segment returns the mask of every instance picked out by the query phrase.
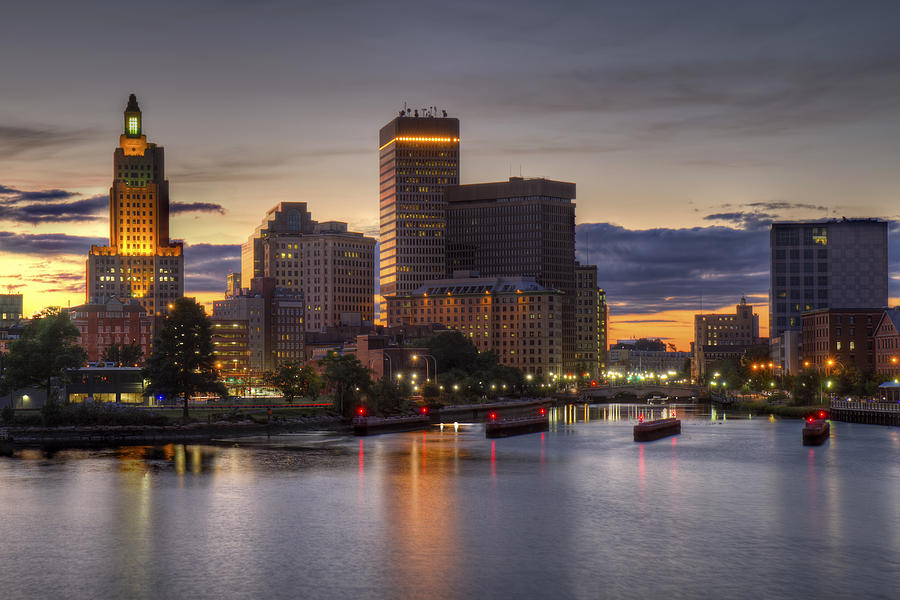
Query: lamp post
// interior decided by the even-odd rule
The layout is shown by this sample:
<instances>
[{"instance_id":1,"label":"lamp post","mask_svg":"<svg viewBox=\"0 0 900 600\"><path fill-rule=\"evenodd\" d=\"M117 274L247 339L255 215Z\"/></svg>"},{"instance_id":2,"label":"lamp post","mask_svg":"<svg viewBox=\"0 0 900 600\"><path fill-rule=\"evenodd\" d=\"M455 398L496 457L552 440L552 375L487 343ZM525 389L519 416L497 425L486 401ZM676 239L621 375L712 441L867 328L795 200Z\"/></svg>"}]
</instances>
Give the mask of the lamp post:
<instances>
[{"instance_id":1,"label":"lamp post","mask_svg":"<svg viewBox=\"0 0 900 600\"><path fill-rule=\"evenodd\" d=\"M434 366L435 380L437 383L438 376L436 359L433 355L427 354L423 354L419 355L413 355L412 358L415 362L421 356L425 362L426 372L426 381L430 381L430 377L428 367L428 363L427 358L431 358L434 362Z\"/></svg>"}]
</instances>

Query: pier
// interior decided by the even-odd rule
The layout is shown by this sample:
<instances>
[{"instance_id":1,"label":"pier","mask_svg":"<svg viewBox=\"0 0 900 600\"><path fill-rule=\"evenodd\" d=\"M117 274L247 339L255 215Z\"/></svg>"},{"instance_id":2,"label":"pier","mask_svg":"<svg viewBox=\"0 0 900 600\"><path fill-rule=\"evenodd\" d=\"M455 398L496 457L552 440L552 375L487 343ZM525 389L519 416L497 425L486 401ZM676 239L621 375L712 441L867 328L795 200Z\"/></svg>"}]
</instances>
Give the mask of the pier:
<instances>
[{"instance_id":1,"label":"pier","mask_svg":"<svg viewBox=\"0 0 900 600\"><path fill-rule=\"evenodd\" d=\"M900 403L873 402L859 401L831 400L829 412L831 420L855 423L900 426Z\"/></svg>"}]
</instances>

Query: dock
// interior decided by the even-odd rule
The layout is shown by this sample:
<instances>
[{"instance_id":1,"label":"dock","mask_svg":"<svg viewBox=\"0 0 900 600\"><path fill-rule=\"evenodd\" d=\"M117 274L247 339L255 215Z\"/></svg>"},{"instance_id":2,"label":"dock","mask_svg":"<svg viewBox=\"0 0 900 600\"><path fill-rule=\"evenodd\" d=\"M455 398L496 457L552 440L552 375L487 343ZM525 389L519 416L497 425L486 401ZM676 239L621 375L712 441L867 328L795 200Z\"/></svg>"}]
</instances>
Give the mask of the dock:
<instances>
[{"instance_id":1,"label":"dock","mask_svg":"<svg viewBox=\"0 0 900 600\"><path fill-rule=\"evenodd\" d=\"M634 426L633 432L634 442L652 441L664 437L681 434L681 424L680 419L670 418L644 422L642 421Z\"/></svg>"},{"instance_id":2,"label":"dock","mask_svg":"<svg viewBox=\"0 0 900 600\"><path fill-rule=\"evenodd\" d=\"M830 402L829 416L832 421L895 426L900 426L900 403L853 401L834 400Z\"/></svg>"},{"instance_id":3,"label":"dock","mask_svg":"<svg viewBox=\"0 0 900 600\"><path fill-rule=\"evenodd\" d=\"M546 410L541 408L537 415L505 418L499 418L495 412L489 413L489 420L485 427L485 438L492 438L506 437L544 431L549 431L549 416Z\"/></svg>"},{"instance_id":4,"label":"dock","mask_svg":"<svg viewBox=\"0 0 900 600\"><path fill-rule=\"evenodd\" d=\"M431 419L427 413L407 416L389 417L383 417L360 415L353 418L352 425L354 435L359 436L373 435L383 433L423 430L429 426Z\"/></svg>"}]
</instances>

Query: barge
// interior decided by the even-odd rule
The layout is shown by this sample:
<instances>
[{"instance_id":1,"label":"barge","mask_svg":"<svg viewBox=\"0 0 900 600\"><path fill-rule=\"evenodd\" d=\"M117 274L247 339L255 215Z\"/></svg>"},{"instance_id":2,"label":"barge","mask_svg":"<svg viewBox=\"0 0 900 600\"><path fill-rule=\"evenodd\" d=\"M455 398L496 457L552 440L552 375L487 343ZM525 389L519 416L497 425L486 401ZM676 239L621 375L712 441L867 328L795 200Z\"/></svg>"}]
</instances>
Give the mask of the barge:
<instances>
[{"instance_id":1,"label":"barge","mask_svg":"<svg viewBox=\"0 0 900 600\"><path fill-rule=\"evenodd\" d=\"M352 419L353 435L362 436L394 432L424 430L430 425L430 416L424 410L421 414L393 417L383 417L369 416L364 413L360 413Z\"/></svg>"},{"instance_id":2,"label":"barge","mask_svg":"<svg viewBox=\"0 0 900 600\"><path fill-rule=\"evenodd\" d=\"M802 442L804 446L822 445L830 435L830 425L828 421L822 418L818 418L808 417L802 431Z\"/></svg>"},{"instance_id":3,"label":"barge","mask_svg":"<svg viewBox=\"0 0 900 600\"><path fill-rule=\"evenodd\" d=\"M644 422L643 417L639 417L639 423L634 426L633 431L634 442L639 442L650 441L681 433L681 423L679 419L673 418L667 418Z\"/></svg>"},{"instance_id":4,"label":"barge","mask_svg":"<svg viewBox=\"0 0 900 600\"><path fill-rule=\"evenodd\" d=\"M500 419L495 411L488 414L489 420L485 427L485 438L495 438L539 432L549 431L549 416L545 408L541 407L536 416L515 417Z\"/></svg>"}]
</instances>

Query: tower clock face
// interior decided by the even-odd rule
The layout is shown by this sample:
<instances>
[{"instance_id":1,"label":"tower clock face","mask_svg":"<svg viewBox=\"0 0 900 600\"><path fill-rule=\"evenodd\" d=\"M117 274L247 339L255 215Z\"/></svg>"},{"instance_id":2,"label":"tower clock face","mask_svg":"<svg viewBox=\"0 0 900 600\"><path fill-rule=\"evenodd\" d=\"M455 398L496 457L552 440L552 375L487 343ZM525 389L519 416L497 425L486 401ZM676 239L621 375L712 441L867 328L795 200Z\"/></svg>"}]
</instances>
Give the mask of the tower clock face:
<instances>
[{"instance_id":1,"label":"tower clock face","mask_svg":"<svg viewBox=\"0 0 900 600\"><path fill-rule=\"evenodd\" d=\"M128 133L131 135L137 135L139 131L138 117L134 116L128 118Z\"/></svg>"}]
</instances>

